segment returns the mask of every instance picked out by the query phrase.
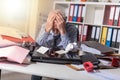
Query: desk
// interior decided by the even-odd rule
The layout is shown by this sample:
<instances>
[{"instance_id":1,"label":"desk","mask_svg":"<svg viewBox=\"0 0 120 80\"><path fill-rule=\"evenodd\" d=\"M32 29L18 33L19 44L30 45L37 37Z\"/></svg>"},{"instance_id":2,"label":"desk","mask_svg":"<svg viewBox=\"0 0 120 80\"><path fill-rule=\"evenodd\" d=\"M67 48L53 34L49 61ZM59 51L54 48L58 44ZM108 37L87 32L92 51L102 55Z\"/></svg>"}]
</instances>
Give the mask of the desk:
<instances>
[{"instance_id":1,"label":"desk","mask_svg":"<svg viewBox=\"0 0 120 80\"><path fill-rule=\"evenodd\" d=\"M54 64L44 63L33 63L29 65L23 65L11 63L6 63L0 62L0 69L2 70L6 70L18 72L27 74L31 74L44 76L54 78L60 79L73 80L81 80L79 79L84 80L91 80L89 79L96 80L110 80L112 79L107 79L108 77L101 75L90 73L89 73L85 71L76 71L70 68L65 65ZM113 79L115 80L119 80L120 79L119 74L120 76L120 70L119 68L117 69L101 70L100 71L100 72L105 73L111 74L109 75L110 77L113 73L115 76L118 76L117 79ZM105 77L102 79L101 76Z\"/></svg>"}]
</instances>

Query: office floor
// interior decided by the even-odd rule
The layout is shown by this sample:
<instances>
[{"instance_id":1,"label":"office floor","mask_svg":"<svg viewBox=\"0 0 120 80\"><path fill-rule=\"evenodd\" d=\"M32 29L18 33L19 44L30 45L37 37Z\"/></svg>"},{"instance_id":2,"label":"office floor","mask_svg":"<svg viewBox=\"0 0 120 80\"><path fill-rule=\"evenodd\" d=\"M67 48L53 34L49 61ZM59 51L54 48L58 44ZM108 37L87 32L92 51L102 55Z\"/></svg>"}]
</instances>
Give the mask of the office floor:
<instances>
[{"instance_id":1,"label":"office floor","mask_svg":"<svg viewBox=\"0 0 120 80\"><path fill-rule=\"evenodd\" d=\"M25 74L14 72L6 71L2 70L2 79L0 80L31 80L31 75ZM45 78L44 76L43 80L55 80L50 78Z\"/></svg>"}]
</instances>

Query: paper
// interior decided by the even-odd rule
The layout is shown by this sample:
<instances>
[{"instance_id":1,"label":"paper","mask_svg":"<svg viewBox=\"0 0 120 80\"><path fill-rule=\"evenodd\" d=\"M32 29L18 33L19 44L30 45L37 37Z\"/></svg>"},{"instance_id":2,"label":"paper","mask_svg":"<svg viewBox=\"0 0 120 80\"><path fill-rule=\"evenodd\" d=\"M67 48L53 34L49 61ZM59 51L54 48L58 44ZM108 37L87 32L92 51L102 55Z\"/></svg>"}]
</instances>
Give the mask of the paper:
<instances>
[{"instance_id":1,"label":"paper","mask_svg":"<svg viewBox=\"0 0 120 80\"><path fill-rule=\"evenodd\" d=\"M41 46L40 48L36 50L38 52L44 54L49 50L49 48Z\"/></svg>"},{"instance_id":2,"label":"paper","mask_svg":"<svg viewBox=\"0 0 120 80\"><path fill-rule=\"evenodd\" d=\"M12 61L20 63L22 63L28 54L29 52L30 51L26 49L18 46L8 46L10 47L0 48L0 57L6 57L8 61Z\"/></svg>"},{"instance_id":3,"label":"paper","mask_svg":"<svg viewBox=\"0 0 120 80\"><path fill-rule=\"evenodd\" d=\"M55 51L55 53L61 54L65 54L69 52L64 50L58 50L60 51Z\"/></svg>"},{"instance_id":4,"label":"paper","mask_svg":"<svg viewBox=\"0 0 120 80\"><path fill-rule=\"evenodd\" d=\"M5 39L0 39L0 47L5 47L15 45L19 45L19 44Z\"/></svg>"},{"instance_id":5,"label":"paper","mask_svg":"<svg viewBox=\"0 0 120 80\"><path fill-rule=\"evenodd\" d=\"M75 41L74 43L70 43L66 46L65 51L70 52L68 51L73 51L78 49L77 43Z\"/></svg>"},{"instance_id":6,"label":"paper","mask_svg":"<svg viewBox=\"0 0 120 80\"><path fill-rule=\"evenodd\" d=\"M99 50L92 48L89 47L84 44L81 44L82 51L83 51L95 54L101 55L101 52Z\"/></svg>"}]
</instances>

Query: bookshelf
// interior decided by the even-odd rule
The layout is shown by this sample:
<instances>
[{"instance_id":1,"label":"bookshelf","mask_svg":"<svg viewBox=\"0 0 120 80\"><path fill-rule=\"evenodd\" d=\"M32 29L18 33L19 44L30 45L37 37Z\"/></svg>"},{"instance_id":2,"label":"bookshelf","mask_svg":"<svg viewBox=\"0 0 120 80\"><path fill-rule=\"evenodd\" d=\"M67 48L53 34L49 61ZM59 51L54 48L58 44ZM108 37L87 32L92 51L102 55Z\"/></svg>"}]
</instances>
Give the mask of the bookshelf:
<instances>
[{"instance_id":1,"label":"bookshelf","mask_svg":"<svg viewBox=\"0 0 120 80\"><path fill-rule=\"evenodd\" d=\"M80 2L76 1L72 2L60 1L54 1L53 9L60 9L63 13L64 11L66 18L67 16L67 22L71 24L73 24L77 26L79 31L79 41L87 41L91 40L98 41L100 43L109 47L111 47L119 51L120 52L120 21L120 5L119 3L115 3L99 2ZM78 18L82 18L81 19L79 22ZM73 18L77 18L78 19L73 19ZM71 18L72 16L72 20Z\"/></svg>"}]
</instances>

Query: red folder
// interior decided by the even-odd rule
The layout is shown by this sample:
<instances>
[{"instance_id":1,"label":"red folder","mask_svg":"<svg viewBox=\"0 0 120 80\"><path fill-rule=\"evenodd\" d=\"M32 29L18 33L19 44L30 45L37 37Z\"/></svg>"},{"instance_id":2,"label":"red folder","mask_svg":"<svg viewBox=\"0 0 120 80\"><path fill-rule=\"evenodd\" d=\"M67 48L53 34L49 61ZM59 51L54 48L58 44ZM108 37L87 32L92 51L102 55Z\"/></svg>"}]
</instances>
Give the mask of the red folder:
<instances>
[{"instance_id":1,"label":"red folder","mask_svg":"<svg viewBox=\"0 0 120 80\"><path fill-rule=\"evenodd\" d=\"M115 14L116 6L111 6L110 9L110 13L108 23L108 25L113 25L114 21Z\"/></svg>"},{"instance_id":2,"label":"red folder","mask_svg":"<svg viewBox=\"0 0 120 80\"><path fill-rule=\"evenodd\" d=\"M74 4L70 4L69 12L69 16L68 21L72 21L73 16L74 12Z\"/></svg>"},{"instance_id":3,"label":"red folder","mask_svg":"<svg viewBox=\"0 0 120 80\"><path fill-rule=\"evenodd\" d=\"M79 6L78 13L78 17L77 22L81 22L82 20L82 7L84 6L80 5Z\"/></svg>"},{"instance_id":4,"label":"red folder","mask_svg":"<svg viewBox=\"0 0 120 80\"><path fill-rule=\"evenodd\" d=\"M15 38L10 36L2 35L1 35L3 39L5 39L15 42L20 43L24 41L27 42L35 42L35 41L32 37L28 36L29 37L24 37L21 39Z\"/></svg>"},{"instance_id":5,"label":"red folder","mask_svg":"<svg viewBox=\"0 0 120 80\"><path fill-rule=\"evenodd\" d=\"M79 25L79 37L78 41L81 41L82 33L82 25Z\"/></svg>"},{"instance_id":6,"label":"red folder","mask_svg":"<svg viewBox=\"0 0 120 80\"><path fill-rule=\"evenodd\" d=\"M83 30L82 41L86 41L87 34L88 26L86 24L83 28Z\"/></svg>"},{"instance_id":7,"label":"red folder","mask_svg":"<svg viewBox=\"0 0 120 80\"><path fill-rule=\"evenodd\" d=\"M120 27L120 12L119 14L118 23L118 27Z\"/></svg>"}]
</instances>

